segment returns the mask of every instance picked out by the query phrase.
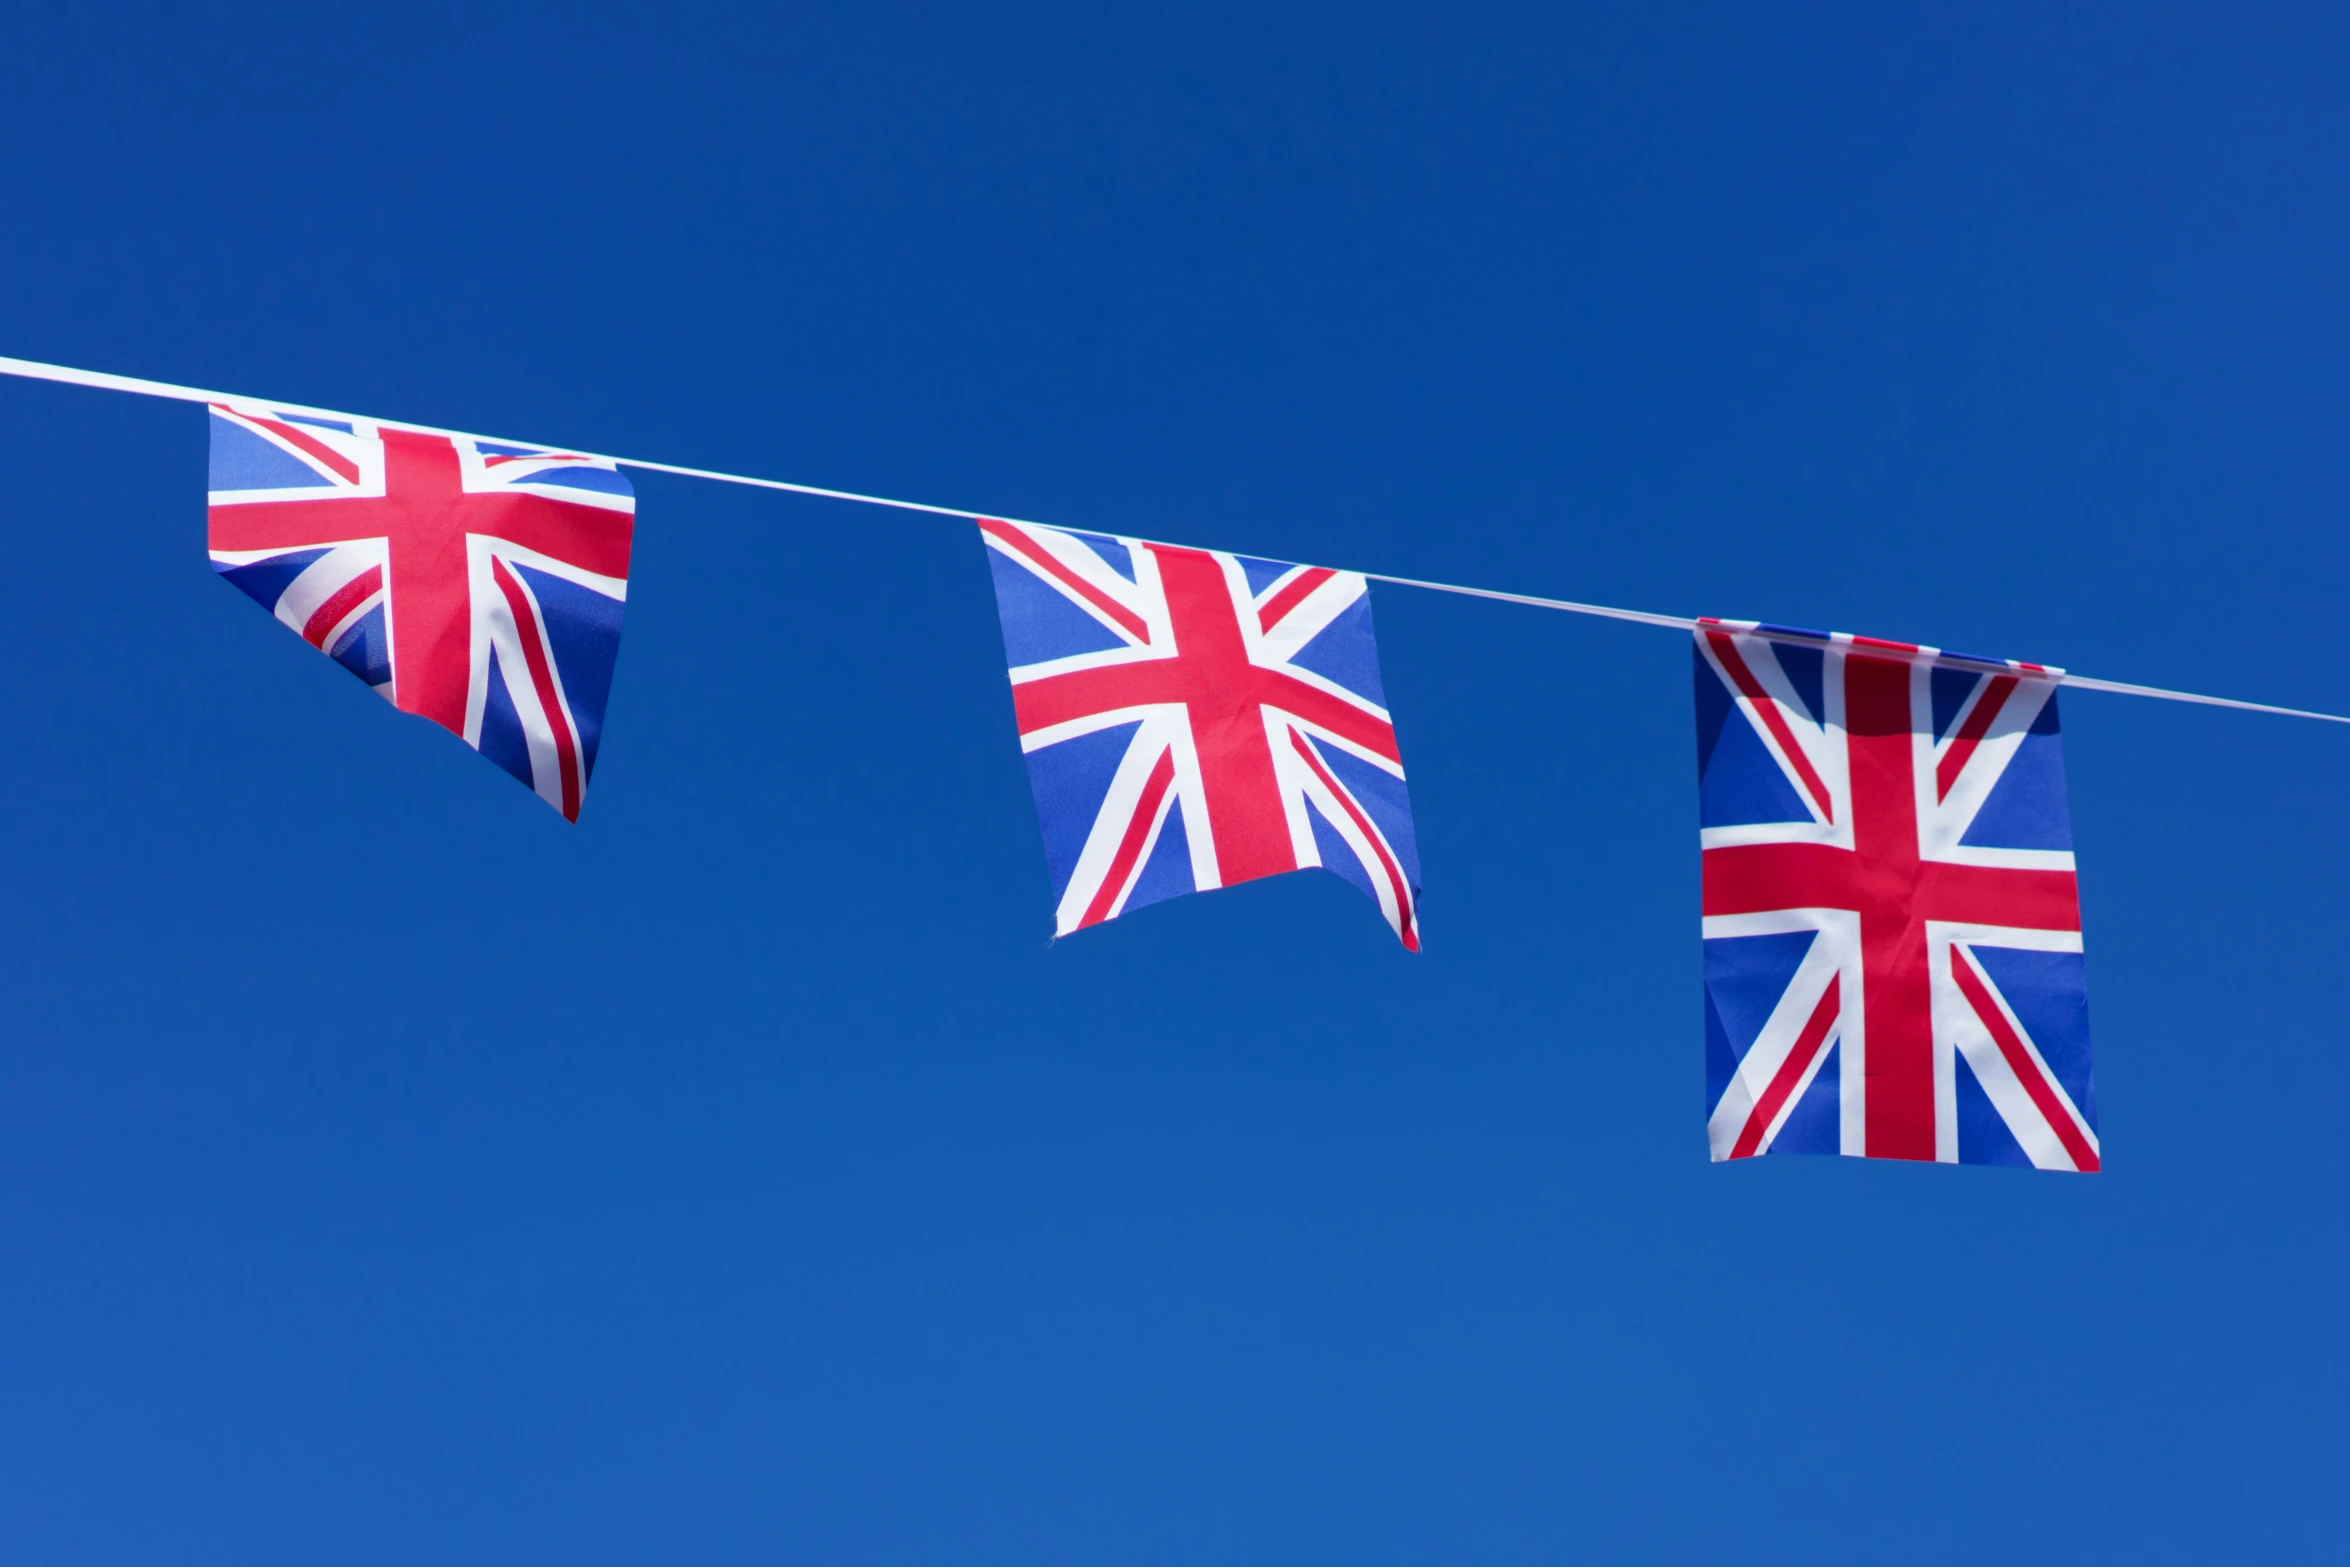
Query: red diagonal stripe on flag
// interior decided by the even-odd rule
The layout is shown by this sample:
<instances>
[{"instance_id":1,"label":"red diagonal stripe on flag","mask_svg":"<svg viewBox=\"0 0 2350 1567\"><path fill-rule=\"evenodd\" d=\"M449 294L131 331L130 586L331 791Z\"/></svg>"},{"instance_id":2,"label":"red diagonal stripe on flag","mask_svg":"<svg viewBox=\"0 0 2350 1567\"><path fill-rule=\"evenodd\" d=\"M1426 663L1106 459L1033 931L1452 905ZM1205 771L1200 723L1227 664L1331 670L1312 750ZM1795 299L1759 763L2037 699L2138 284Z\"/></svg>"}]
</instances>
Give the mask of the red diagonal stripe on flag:
<instances>
[{"instance_id":1,"label":"red diagonal stripe on flag","mask_svg":"<svg viewBox=\"0 0 2350 1567\"><path fill-rule=\"evenodd\" d=\"M1125 631L1138 643L1147 644L1150 640L1148 626L1139 615L1075 573L1016 529L995 519L980 519L979 526L987 536L998 541L1017 556L1086 602Z\"/></svg>"},{"instance_id":2,"label":"red diagonal stripe on flag","mask_svg":"<svg viewBox=\"0 0 2350 1567\"><path fill-rule=\"evenodd\" d=\"M1337 574L1330 568L1310 567L1302 570L1259 610L1260 629L1268 633L1301 602L1324 583Z\"/></svg>"},{"instance_id":3,"label":"red diagonal stripe on flag","mask_svg":"<svg viewBox=\"0 0 2350 1567\"><path fill-rule=\"evenodd\" d=\"M1419 942L1416 931L1416 915L1407 885L1383 838L1345 788L1337 781L1303 735L1293 728L1290 735L1295 749L1344 810L1373 849L1394 895L1399 915L1399 937L1408 951L1419 951Z\"/></svg>"},{"instance_id":4,"label":"red diagonal stripe on flag","mask_svg":"<svg viewBox=\"0 0 2350 1567\"><path fill-rule=\"evenodd\" d=\"M304 638L323 651L326 647L326 639L337 625L356 607L382 588L383 574L381 566L371 566L327 598L306 621L301 632Z\"/></svg>"},{"instance_id":5,"label":"red diagonal stripe on flag","mask_svg":"<svg viewBox=\"0 0 2350 1567\"><path fill-rule=\"evenodd\" d=\"M2101 1167L2098 1154L2082 1135L2074 1120L2030 1053L2007 1020L2006 1015L1975 969L1971 955L1958 947L1952 952L1952 969L1957 985L1991 1036L2004 1059L2064 1147L2078 1171L2095 1172Z\"/></svg>"},{"instance_id":6,"label":"red diagonal stripe on flag","mask_svg":"<svg viewBox=\"0 0 2350 1567\"><path fill-rule=\"evenodd\" d=\"M557 749L562 812L567 820L577 821L580 802L579 758L570 731L570 722L560 703L552 670L541 642L542 633L534 607L503 561L492 557L493 576L512 613L532 684Z\"/></svg>"},{"instance_id":7,"label":"red diagonal stripe on flag","mask_svg":"<svg viewBox=\"0 0 2350 1567\"><path fill-rule=\"evenodd\" d=\"M1749 699L1796 772L1824 820L1834 823L1830 794L1792 734L1777 704L1742 658L1729 634L1709 632L1706 638L1743 695Z\"/></svg>"},{"instance_id":8,"label":"red diagonal stripe on flag","mask_svg":"<svg viewBox=\"0 0 2350 1567\"><path fill-rule=\"evenodd\" d=\"M1826 1040L1840 1013L1840 976L1834 976L1783 1063L1751 1111L1728 1157L1735 1159L1751 1157L1760 1146L1761 1140Z\"/></svg>"},{"instance_id":9,"label":"red diagonal stripe on flag","mask_svg":"<svg viewBox=\"0 0 2350 1567\"><path fill-rule=\"evenodd\" d=\"M360 472L356 464L317 438L289 423L248 415L243 415L251 422L290 444L351 483L359 482Z\"/></svg>"},{"instance_id":10,"label":"red diagonal stripe on flag","mask_svg":"<svg viewBox=\"0 0 2350 1567\"><path fill-rule=\"evenodd\" d=\"M1160 805L1173 782L1174 768L1172 750L1162 750L1149 774L1135 808L1103 880L1079 923L1080 928L1107 920L1133 874L1158 817Z\"/></svg>"}]
</instances>

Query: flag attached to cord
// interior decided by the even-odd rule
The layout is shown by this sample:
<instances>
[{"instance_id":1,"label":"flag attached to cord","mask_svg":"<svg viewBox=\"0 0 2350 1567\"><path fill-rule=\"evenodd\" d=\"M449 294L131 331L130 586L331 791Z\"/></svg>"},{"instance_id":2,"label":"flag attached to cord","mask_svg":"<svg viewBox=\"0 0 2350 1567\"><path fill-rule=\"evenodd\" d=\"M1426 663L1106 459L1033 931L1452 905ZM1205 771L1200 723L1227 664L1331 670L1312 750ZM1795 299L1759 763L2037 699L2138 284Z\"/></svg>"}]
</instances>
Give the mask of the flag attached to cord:
<instances>
[{"instance_id":1,"label":"flag attached to cord","mask_svg":"<svg viewBox=\"0 0 2350 1567\"><path fill-rule=\"evenodd\" d=\"M1403 768L1381 685L1367 583L1359 574L988 519L980 524L994 578L1022 746L1026 753L1063 935L1168 897L1321 865L1369 893L1407 948L1417 950L1419 873Z\"/></svg>"},{"instance_id":2,"label":"flag attached to cord","mask_svg":"<svg viewBox=\"0 0 2350 1567\"><path fill-rule=\"evenodd\" d=\"M1798 1152L2093 1171L2100 1167L2077 894L2054 670L1866 639L1707 619L1696 626L1695 667L1701 821L1709 1134L1715 1160Z\"/></svg>"},{"instance_id":3,"label":"flag attached to cord","mask_svg":"<svg viewBox=\"0 0 2350 1567\"><path fill-rule=\"evenodd\" d=\"M634 492L612 464L600 459L250 407L210 408L209 534L214 569L400 709L437 722L522 781L565 816L576 821L595 758L621 630L633 523Z\"/></svg>"}]
</instances>

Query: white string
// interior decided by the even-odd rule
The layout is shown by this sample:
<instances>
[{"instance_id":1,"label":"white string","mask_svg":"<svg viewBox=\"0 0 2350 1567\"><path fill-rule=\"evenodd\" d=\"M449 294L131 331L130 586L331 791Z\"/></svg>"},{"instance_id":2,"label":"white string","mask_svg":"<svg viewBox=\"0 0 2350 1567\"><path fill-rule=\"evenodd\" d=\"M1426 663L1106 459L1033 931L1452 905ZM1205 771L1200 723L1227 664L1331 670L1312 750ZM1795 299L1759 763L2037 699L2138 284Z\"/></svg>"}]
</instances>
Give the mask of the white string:
<instances>
[{"instance_id":1,"label":"white string","mask_svg":"<svg viewBox=\"0 0 2350 1567\"><path fill-rule=\"evenodd\" d=\"M374 419L366 422L424 434L569 452L629 468L821 498L970 520L1020 521L986 513L691 467L580 451L576 448L496 438L398 420ZM358 418L348 413L82 369L0 356L0 374L183 401L263 407L346 422ZM1375 573L1359 573L1371 580L1462 596L1685 631L1699 624L1694 618L1576 602ZM2350 717L2067 674L2058 676L2060 684L2088 690L2348 724Z\"/></svg>"},{"instance_id":2,"label":"white string","mask_svg":"<svg viewBox=\"0 0 2350 1567\"><path fill-rule=\"evenodd\" d=\"M2083 689L2317 720L2350 725L2350 717L2319 712L2184 692L2168 689L2096 679L2067 673L2061 677L2060 684Z\"/></svg>"},{"instance_id":3,"label":"white string","mask_svg":"<svg viewBox=\"0 0 2350 1567\"><path fill-rule=\"evenodd\" d=\"M1372 573L1359 573L1371 580L1453 594L1686 631L1693 630L1698 622L1693 618L1611 607Z\"/></svg>"}]
</instances>

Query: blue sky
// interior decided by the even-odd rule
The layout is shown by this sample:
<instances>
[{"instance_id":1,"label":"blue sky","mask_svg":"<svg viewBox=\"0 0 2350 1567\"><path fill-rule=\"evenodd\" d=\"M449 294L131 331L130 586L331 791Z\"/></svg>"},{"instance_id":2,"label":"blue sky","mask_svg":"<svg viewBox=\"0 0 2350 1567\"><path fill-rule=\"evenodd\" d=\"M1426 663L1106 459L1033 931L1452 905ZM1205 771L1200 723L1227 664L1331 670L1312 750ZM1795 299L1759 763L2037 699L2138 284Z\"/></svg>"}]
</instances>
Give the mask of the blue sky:
<instances>
[{"instance_id":1,"label":"blue sky","mask_svg":"<svg viewBox=\"0 0 2350 1567\"><path fill-rule=\"evenodd\" d=\"M1705 1158L1689 651L1677 635L1380 588L1378 636L1418 817L1427 952L1408 957L1355 890L1312 874L1171 902L1057 944L978 540L966 525L644 476L627 629L595 783L578 827L291 639L206 566L198 409L18 382L0 385L12 568L1 580L0 1556L28 1563L1249 1562L2332 1560L2344 1442L2341 902L2340 730L2082 693L2065 703L2107 1173L2091 1178L1789 1158L1716 1169ZM2345 24L2322 7L1714 6L463 7L423 0L371 19L312 7L26 8L0 38L0 352L502 434L1405 575L1938 642L2133 680L2344 710Z\"/></svg>"}]
</instances>

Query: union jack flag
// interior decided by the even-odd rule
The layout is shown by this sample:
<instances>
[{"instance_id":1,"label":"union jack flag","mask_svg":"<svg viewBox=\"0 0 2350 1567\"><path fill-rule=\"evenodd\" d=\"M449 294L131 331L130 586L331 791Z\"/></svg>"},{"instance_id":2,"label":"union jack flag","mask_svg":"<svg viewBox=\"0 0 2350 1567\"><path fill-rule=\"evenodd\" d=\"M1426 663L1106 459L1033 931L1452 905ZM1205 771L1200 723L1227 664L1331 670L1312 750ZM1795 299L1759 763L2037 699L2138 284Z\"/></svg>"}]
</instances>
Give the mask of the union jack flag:
<instances>
[{"instance_id":1,"label":"union jack flag","mask_svg":"<svg viewBox=\"0 0 2350 1567\"><path fill-rule=\"evenodd\" d=\"M596 756L621 631L634 512L633 490L612 464L601 459L253 407L211 407L209 534L214 569L400 709L440 723L575 821Z\"/></svg>"},{"instance_id":2,"label":"union jack flag","mask_svg":"<svg viewBox=\"0 0 2350 1567\"><path fill-rule=\"evenodd\" d=\"M1715 1160L1794 1152L2095 1171L2099 1162L2079 914L2057 706L2058 670L1866 638L1705 619L1695 643L1707 1013L1709 1138Z\"/></svg>"},{"instance_id":3,"label":"union jack flag","mask_svg":"<svg viewBox=\"0 0 2350 1567\"><path fill-rule=\"evenodd\" d=\"M1404 773L1379 674L1367 581L1359 574L989 519L980 523L994 579L1017 713L1056 898L1056 931L1066 934L1168 897L1320 865L1369 893L1407 948L1418 950L1418 867Z\"/></svg>"}]
</instances>

